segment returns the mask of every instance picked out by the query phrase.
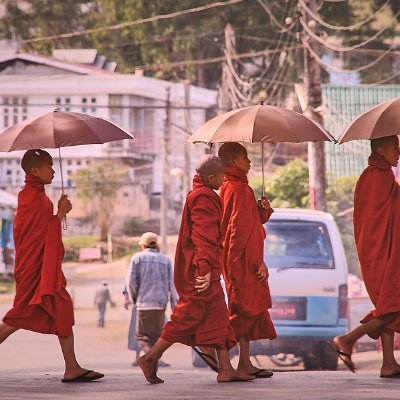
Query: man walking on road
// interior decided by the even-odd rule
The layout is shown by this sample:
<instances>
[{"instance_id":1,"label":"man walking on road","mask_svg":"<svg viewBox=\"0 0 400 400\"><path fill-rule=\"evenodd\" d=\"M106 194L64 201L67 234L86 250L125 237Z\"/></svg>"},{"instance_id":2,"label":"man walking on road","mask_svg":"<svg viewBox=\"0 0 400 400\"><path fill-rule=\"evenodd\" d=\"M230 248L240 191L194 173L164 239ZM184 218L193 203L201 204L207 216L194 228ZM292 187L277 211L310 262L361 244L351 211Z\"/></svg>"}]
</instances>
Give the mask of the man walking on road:
<instances>
[{"instance_id":1,"label":"man walking on road","mask_svg":"<svg viewBox=\"0 0 400 400\"><path fill-rule=\"evenodd\" d=\"M165 311L169 300L173 309L177 301L176 291L173 282L173 275L171 261L159 251L158 237L155 233L147 232L142 235L140 242L141 251L135 254L131 260L131 266L128 271L127 282L127 286L137 310L136 338L143 352L146 353L152 348L160 336L165 322Z\"/></svg>"},{"instance_id":2,"label":"man walking on road","mask_svg":"<svg viewBox=\"0 0 400 400\"><path fill-rule=\"evenodd\" d=\"M105 314L107 303L109 302L111 306L115 306L111 299L110 293L108 287L108 283L104 280L101 286L96 292L94 301L95 305L97 305L99 313L98 320L98 327L104 327L105 325Z\"/></svg>"}]
</instances>

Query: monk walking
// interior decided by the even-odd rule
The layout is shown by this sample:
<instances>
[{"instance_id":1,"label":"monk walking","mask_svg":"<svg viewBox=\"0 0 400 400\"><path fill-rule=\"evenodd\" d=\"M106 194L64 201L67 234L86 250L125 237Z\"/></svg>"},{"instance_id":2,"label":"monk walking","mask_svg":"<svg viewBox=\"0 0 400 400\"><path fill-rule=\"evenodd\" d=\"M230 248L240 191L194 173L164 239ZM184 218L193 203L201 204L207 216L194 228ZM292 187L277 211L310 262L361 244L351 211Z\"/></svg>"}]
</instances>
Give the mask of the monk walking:
<instances>
[{"instance_id":1,"label":"monk walking","mask_svg":"<svg viewBox=\"0 0 400 400\"><path fill-rule=\"evenodd\" d=\"M371 147L372 153L368 161L368 166L362 174L356 186L354 201L354 231L357 250L362 274L368 293L375 308L361 321L361 325L347 334L334 338L334 343L339 356L348 368L354 372L354 367L351 357L354 344L362 335L367 334L374 339L381 338L383 351L383 361L380 374L381 378L400 378L400 366L394 358L394 332L400 332L400 249L398 245L400 240L400 187L393 174L392 167L397 166L399 158L399 140L396 135L371 140Z\"/></svg>"},{"instance_id":2,"label":"monk walking","mask_svg":"<svg viewBox=\"0 0 400 400\"><path fill-rule=\"evenodd\" d=\"M13 307L5 316L0 326L0 344L4 341L7 337L19 329L24 329L40 333L57 335L60 343L65 362L65 370L63 383L92 381L104 377L101 373L81 368L76 359L74 351L74 338L72 328L74 324L73 303L66 289L66 281L61 268L64 252L61 229L61 221L71 210L72 206L66 195L62 195L58 203L58 213L53 216L53 205L45 192L44 186L51 183L54 177L53 162L50 154L42 150L28 150L22 158L21 165L26 174L25 185L18 197L18 206L14 224L14 234L16 258L15 269L16 293Z\"/></svg>"},{"instance_id":3,"label":"monk walking","mask_svg":"<svg viewBox=\"0 0 400 400\"><path fill-rule=\"evenodd\" d=\"M227 288L229 303L230 321L239 342L240 354L239 358L238 371L260 378L268 378L273 375L271 371L255 367L250 361L250 341L261 339L276 339L276 332L268 311L272 305L268 282L268 270L263 258L265 233L263 225L269 218L273 211L267 199L263 198L257 203L253 190L248 184L247 175L250 169L251 163L248 158L246 148L238 143L230 142L222 145L219 151L219 156L226 165L225 180L220 192L223 207L222 230L224 237L223 264L223 273Z\"/></svg>"},{"instance_id":4,"label":"monk walking","mask_svg":"<svg viewBox=\"0 0 400 400\"><path fill-rule=\"evenodd\" d=\"M170 322L166 324L160 338L147 354L138 359L138 363L148 381L154 384L165 382L157 376L157 364L163 353L174 343L182 343L189 346L200 346L216 350L218 357L219 365L217 382L246 381L254 378L243 372L236 372L231 365L228 350L236 344L235 337L229 323L228 312L222 287L220 282L221 268L220 262L222 249L222 236L220 230L220 224L222 213L221 203L218 195L213 191L220 188L223 182L224 166L221 160L213 155L203 158L196 169L197 173L193 181L193 190L188 194L183 213L175 259L174 276L174 282L179 296L179 300L173 311Z\"/></svg>"}]
</instances>

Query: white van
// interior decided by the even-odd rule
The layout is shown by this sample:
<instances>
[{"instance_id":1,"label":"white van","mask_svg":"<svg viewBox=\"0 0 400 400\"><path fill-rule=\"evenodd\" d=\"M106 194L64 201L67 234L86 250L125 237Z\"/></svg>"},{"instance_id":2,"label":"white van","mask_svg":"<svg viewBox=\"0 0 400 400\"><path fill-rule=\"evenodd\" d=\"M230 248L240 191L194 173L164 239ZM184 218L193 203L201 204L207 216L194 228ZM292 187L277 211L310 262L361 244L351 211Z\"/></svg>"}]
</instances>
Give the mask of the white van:
<instances>
[{"instance_id":1,"label":"white van","mask_svg":"<svg viewBox=\"0 0 400 400\"><path fill-rule=\"evenodd\" d=\"M273 341L261 340L253 343L252 354L272 354L285 353L303 357L305 369L337 369L337 356L325 342L348 331L348 314L347 281L348 271L346 258L340 234L333 218L330 214L318 211L298 209L276 209L266 225L267 237L265 243L264 258L269 270L269 283L274 305L270 311L279 337Z\"/></svg>"}]
</instances>

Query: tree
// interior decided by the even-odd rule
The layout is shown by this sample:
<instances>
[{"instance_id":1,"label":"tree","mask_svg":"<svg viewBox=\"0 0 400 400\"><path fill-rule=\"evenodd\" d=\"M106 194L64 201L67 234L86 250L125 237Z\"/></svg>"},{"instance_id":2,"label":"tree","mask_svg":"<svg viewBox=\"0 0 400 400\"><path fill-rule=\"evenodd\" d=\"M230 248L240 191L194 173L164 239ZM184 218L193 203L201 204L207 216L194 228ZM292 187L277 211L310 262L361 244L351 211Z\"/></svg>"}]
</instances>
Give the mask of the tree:
<instances>
[{"instance_id":1,"label":"tree","mask_svg":"<svg viewBox=\"0 0 400 400\"><path fill-rule=\"evenodd\" d=\"M76 185L78 193L78 197L85 203L88 214L92 214L95 218L100 232L100 239L105 241L113 222L114 211L116 203L118 190L128 181L128 169L126 165L108 161L101 163L97 163L87 168L78 170L72 179Z\"/></svg>"},{"instance_id":2,"label":"tree","mask_svg":"<svg viewBox=\"0 0 400 400\"><path fill-rule=\"evenodd\" d=\"M308 196L308 167L306 162L298 158L295 158L285 166L279 167L273 174L271 179L266 181L266 195L270 200L273 207L284 207L303 208L308 206L309 199ZM262 185L261 178L257 178L249 182L255 191L257 197L260 197L262 192Z\"/></svg>"}]
</instances>

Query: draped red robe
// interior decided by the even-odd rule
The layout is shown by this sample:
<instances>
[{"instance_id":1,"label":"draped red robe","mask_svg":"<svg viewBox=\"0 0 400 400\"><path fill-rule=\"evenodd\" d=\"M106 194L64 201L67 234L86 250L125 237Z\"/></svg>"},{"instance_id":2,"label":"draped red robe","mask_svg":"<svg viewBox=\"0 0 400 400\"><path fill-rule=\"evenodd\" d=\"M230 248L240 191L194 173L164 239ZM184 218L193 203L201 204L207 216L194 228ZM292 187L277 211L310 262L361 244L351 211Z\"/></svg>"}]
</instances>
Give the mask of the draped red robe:
<instances>
[{"instance_id":1,"label":"draped red robe","mask_svg":"<svg viewBox=\"0 0 400 400\"><path fill-rule=\"evenodd\" d=\"M227 288L231 324L235 332L237 338L242 337L248 340L255 340L267 338L272 339L276 338L276 332L268 311L272 304L268 281L261 281L257 278L256 273L263 261L265 231L263 225L270 217L272 210L264 210L258 207L254 192L248 184L247 176L245 172L236 167L227 167L225 175L225 181L220 191L220 195L223 206L222 231L224 235L223 252L223 273Z\"/></svg>"},{"instance_id":2,"label":"draped red robe","mask_svg":"<svg viewBox=\"0 0 400 400\"><path fill-rule=\"evenodd\" d=\"M229 348L233 347L236 343L233 331L229 324L229 316L222 287L220 282L221 268L222 236L220 230L220 224L222 213L221 203L219 197L212 189L205 186L199 176L195 175L193 183L193 190L188 194L184 208L176 251L174 269L174 282L179 296L179 300L175 307L171 316L171 321L166 324L161 337L172 343L179 342L191 346L197 345L202 347ZM195 277L205 275L211 271L211 285L205 292L197 293Z\"/></svg>"},{"instance_id":3,"label":"draped red robe","mask_svg":"<svg viewBox=\"0 0 400 400\"><path fill-rule=\"evenodd\" d=\"M60 336L71 336L74 322L73 307L72 301L66 289L66 281L61 268L64 252L62 241L61 226L59 218L53 215L53 206L44 189L44 185L35 177L27 174L24 187L19 194L17 211L14 223L15 259L15 270L16 292L13 308L6 314L3 320L9 326L47 334L54 334Z\"/></svg>"},{"instance_id":4,"label":"draped red robe","mask_svg":"<svg viewBox=\"0 0 400 400\"><path fill-rule=\"evenodd\" d=\"M380 155L373 152L368 161L368 166L361 176L356 186L354 202L354 233L362 274L368 293L375 308L362 322L366 322L374 318L381 318L384 322L384 328L400 333L400 249L399 245L400 241L400 187L394 176L390 164ZM370 336L375 338L379 337L381 331L375 331Z\"/></svg>"}]
</instances>

